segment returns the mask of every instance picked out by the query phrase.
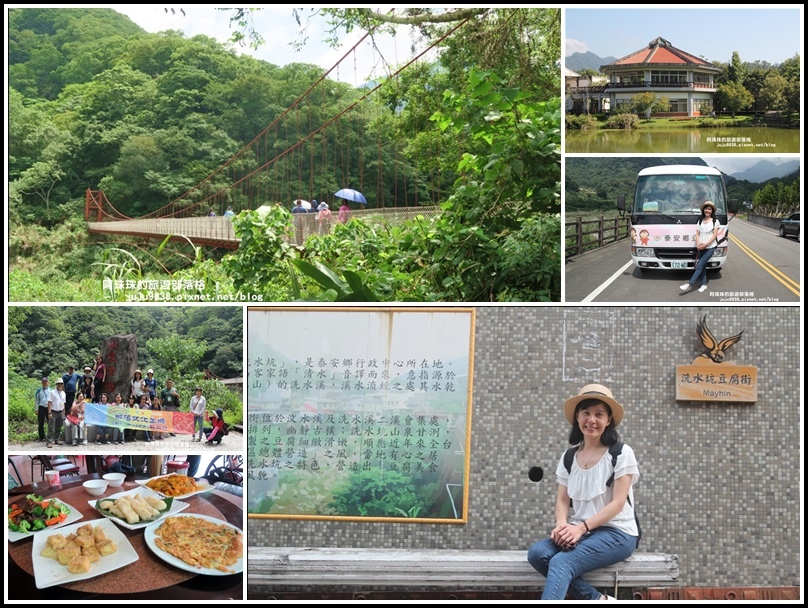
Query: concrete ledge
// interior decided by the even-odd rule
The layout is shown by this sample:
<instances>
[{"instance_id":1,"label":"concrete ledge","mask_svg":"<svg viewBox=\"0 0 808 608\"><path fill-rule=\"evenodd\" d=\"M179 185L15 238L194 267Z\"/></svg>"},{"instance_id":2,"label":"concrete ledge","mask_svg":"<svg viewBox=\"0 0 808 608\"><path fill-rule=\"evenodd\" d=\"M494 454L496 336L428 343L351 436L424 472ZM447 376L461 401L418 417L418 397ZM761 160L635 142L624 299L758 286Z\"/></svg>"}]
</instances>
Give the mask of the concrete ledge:
<instances>
[{"instance_id":1,"label":"concrete ledge","mask_svg":"<svg viewBox=\"0 0 808 608\"><path fill-rule=\"evenodd\" d=\"M459 590L484 589L535 589L542 586L544 579L526 561L527 551L422 550L392 549L315 548L288 547L283 548L248 547L248 587L276 590L321 591L388 589L407 590L424 589ZM584 578L597 587L640 587L677 585L679 578L679 564L677 555L659 553L637 553L627 560L592 572Z\"/></svg>"}]
</instances>

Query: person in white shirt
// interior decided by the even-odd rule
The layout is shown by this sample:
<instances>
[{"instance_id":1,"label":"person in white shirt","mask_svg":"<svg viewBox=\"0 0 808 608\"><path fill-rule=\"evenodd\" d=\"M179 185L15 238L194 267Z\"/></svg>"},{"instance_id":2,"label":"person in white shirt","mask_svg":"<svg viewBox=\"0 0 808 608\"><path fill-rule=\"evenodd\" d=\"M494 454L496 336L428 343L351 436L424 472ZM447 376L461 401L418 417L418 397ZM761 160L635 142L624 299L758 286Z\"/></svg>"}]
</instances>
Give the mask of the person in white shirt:
<instances>
[{"instance_id":1,"label":"person in white shirt","mask_svg":"<svg viewBox=\"0 0 808 608\"><path fill-rule=\"evenodd\" d=\"M63 424L66 399L66 394L64 390L64 382L60 377L56 382L56 388L49 393L48 404L48 426L49 433L47 447L51 449L53 442L57 445L62 445L60 438Z\"/></svg>"},{"instance_id":2,"label":"person in white shirt","mask_svg":"<svg viewBox=\"0 0 808 608\"><path fill-rule=\"evenodd\" d=\"M206 400L202 393L202 388L197 386L195 389L195 395L191 398L190 405L190 409L194 416L194 423L192 437L192 441L201 441L203 435L204 423L204 413L206 409ZM199 434L197 438L197 426Z\"/></svg>"}]
</instances>

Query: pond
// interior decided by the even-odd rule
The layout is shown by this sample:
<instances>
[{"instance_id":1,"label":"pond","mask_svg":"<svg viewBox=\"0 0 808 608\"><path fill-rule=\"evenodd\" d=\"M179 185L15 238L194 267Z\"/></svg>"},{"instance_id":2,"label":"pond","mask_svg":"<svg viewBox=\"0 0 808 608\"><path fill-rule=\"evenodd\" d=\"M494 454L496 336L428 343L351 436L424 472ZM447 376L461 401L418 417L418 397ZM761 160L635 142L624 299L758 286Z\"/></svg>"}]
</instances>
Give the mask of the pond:
<instances>
[{"instance_id":1,"label":"pond","mask_svg":"<svg viewBox=\"0 0 808 608\"><path fill-rule=\"evenodd\" d=\"M565 131L565 152L570 153L721 153L800 153L800 130L765 127L730 127L724 128L687 129L619 130Z\"/></svg>"}]
</instances>

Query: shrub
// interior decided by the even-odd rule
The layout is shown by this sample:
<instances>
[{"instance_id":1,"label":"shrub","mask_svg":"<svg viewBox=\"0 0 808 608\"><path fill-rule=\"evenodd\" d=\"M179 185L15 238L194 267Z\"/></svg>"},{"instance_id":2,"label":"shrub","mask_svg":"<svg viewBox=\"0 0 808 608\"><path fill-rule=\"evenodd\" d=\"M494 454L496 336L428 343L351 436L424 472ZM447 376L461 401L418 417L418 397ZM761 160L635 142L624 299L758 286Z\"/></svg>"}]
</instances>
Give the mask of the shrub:
<instances>
[{"instance_id":1,"label":"shrub","mask_svg":"<svg viewBox=\"0 0 808 608\"><path fill-rule=\"evenodd\" d=\"M623 129L630 130L638 127L640 120L638 114L628 113L623 113L619 114L615 114L608 119L606 123L606 128L613 129Z\"/></svg>"},{"instance_id":2,"label":"shrub","mask_svg":"<svg viewBox=\"0 0 808 608\"><path fill-rule=\"evenodd\" d=\"M565 117L566 128L570 129L586 131L589 130L593 130L597 128L598 121L593 115L581 115L577 116L568 114Z\"/></svg>"}]
</instances>

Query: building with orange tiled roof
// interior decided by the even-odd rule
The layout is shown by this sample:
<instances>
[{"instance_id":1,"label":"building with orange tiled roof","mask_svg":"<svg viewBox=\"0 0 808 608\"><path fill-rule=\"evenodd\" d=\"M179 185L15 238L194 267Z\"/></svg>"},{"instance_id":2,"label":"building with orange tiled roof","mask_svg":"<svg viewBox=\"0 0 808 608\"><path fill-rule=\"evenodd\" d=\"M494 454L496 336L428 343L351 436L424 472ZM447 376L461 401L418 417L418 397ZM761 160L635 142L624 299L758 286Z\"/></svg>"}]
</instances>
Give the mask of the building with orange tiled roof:
<instances>
[{"instance_id":1,"label":"building with orange tiled roof","mask_svg":"<svg viewBox=\"0 0 808 608\"><path fill-rule=\"evenodd\" d=\"M641 92L652 91L659 97L666 97L670 103L670 109L666 112L653 114L657 116L698 116L702 114L702 106L712 108L713 96L716 91L715 77L721 73L721 68L693 54L674 47L668 40L658 37L645 47L614 62L600 67L600 71L608 76L608 82L603 90L603 95L608 95L610 108L615 108L630 101L631 97Z\"/></svg>"}]
</instances>

